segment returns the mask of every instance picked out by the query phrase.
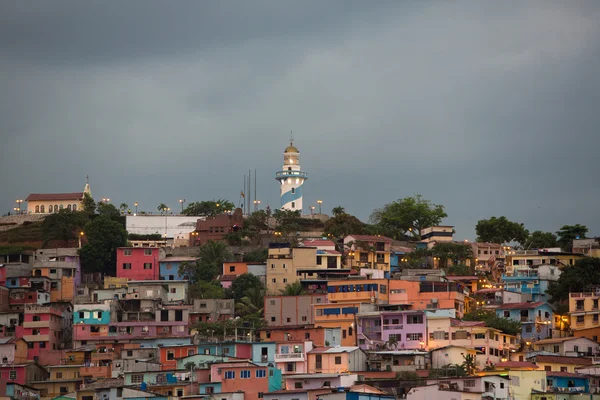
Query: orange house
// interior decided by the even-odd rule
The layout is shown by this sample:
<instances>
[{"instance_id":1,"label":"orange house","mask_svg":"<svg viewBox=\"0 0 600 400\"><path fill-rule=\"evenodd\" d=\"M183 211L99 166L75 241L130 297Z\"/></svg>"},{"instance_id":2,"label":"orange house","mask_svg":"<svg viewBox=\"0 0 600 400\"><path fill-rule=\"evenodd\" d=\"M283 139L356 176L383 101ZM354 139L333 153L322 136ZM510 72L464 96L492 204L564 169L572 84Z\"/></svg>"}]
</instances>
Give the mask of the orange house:
<instances>
[{"instance_id":1,"label":"orange house","mask_svg":"<svg viewBox=\"0 0 600 400\"><path fill-rule=\"evenodd\" d=\"M272 367L259 366L253 363L246 362L240 363L213 364L211 367L211 376L217 379L211 379L212 382L221 382L221 393L233 393L244 390L244 400L259 400L268 392L282 389L282 378L280 369ZM214 376L216 372L219 376Z\"/></svg>"},{"instance_id":2,"label":"orange house","mask_svg":"<svg viewBox=\"0 0 600 400\"><path fill-rule=\"evenodd\" d=\"M314 314L313 318L315 327L334 328L340 328L342 337L340 342L342 346L357 346L357 340L356 329L357 323L356 314L358 313L361 303L327 303L323 304L313 304Z\"/></svg>"},{"instance_id":3,"label":"orange house","mask_svg":"<svg viewBox=\"0 0 600 400\"><path fill-rule=\"evenodd\" d=\"M160 351L159 356L160 358L161 370L173 370L177 369L177 359L190 356L197 354L197 345L182 345L180 346L164 346L159 349Z\"/></svg>"},{"instance_id":4,"label":"orange house","mask_svg":"<svg viewBox=\"0 0 600 400\"><path fill-rule=\"evenodd\" d=\"M238 275L238 276L243 274L248 273L248 263L246 262L224 262L223 264L223 268L222 275Z\"/></svg>"},{"instance_id":5,"label":"orange house","mask_svg":"<svg viewBox=\"0 0 600 400\"><path fill-rule=\"evenodd\" d=\"M343 347L321 348L316 348L308 353L308 374L319 373L344 373L362 371L367 370L367 356L359 347L353 346L341 346Z\"/></svg>"},{"instance_id":6,"label":"orange house","mask_svg":"<svg viewBox=\"0 0 600 400\"><path fill-rule=\"evenodd\" d=\"M323 327L291 326L282 326L280 327L273 327L263 328L259 330L259 336L261 341L267 341L279 343L286 342L293 340L308 340L312 341L314 347L322 347L326 346L327 329L335 329L336 332L340 327L329 328ZM333 346L334 342L329 344ZM340 337L339 333L336 337Z\"/></svg>"},{"instance_id":7,"label":"orange house","mask_svg":"<svg viewBox=\"0 0 600 400\"><path fill-rule=\"evenodd\" d=\"M459 288L459 284L452 282L445 282L423 281L418 282L401 280L390 280L389 304L395 304L404 305L410 309L415 310L448 309L455 309L458 318L462 318L465 311L465 295Z\"/></svg>"}]
</instances>

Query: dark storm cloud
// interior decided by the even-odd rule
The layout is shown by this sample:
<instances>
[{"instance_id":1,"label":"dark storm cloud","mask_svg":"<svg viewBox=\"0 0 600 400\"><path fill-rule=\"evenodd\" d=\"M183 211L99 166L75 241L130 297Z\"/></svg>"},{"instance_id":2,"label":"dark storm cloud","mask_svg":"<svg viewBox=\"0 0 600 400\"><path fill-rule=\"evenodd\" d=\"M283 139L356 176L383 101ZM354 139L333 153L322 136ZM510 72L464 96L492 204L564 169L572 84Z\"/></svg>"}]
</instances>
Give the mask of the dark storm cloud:
<instances>
[{"instance_id":1,"label":"dark storm cloud","mask_svg":"<svg viewBox=\"0 0 600 400\"><path fill-rule=\"evenodd\" d=\"M305 204L323 198L325 211L339 204L366 220L372 209L415 192L447 207L449 224L457 225L458 236L471 238L476 220L499 214L525 223L531 229L556 230L563 223L585 223L598 234L600 218L594 211L598 196L596 152L599 144L600 116L597 109L600 79L596 76L600 59L600 8L596 2L321 2L238 1L220 2L120 2L6 2L0 15L0 74L3 84L0 103L0 127L3 134L0 203L10 210L12 201L31 192L78 190L89 173L94 195L132 203L137 200L149 211L162 202L175 206L180 196L190 200L226 197L237 201L247 168L258 168L260 199L276 206L278 187L272 176L279 167L290 129L294 130L303 168L311 175L305 190Z\"/></svg>"}]
</instances>

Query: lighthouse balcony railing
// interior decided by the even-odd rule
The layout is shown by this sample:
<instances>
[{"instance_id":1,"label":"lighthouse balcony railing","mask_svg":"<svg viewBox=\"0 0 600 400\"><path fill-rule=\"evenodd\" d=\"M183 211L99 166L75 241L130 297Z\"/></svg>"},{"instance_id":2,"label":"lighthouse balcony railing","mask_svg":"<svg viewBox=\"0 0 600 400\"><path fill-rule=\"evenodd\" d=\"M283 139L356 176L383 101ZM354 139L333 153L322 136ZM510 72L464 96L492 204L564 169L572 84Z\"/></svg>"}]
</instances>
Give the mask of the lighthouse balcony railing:
<instances>
[{"instance_id":1,"label":"lighthouse balcony railing","mask_svg":"<svg viewBox=\"0 0 600 400\"><path fill-rule=\"evenodd\" d=\"M307 178L307 174L306 172L298 171L278 171L280 172L276 172L276 178L286 178L290 177Z\"/></svg>"}]
</instances>

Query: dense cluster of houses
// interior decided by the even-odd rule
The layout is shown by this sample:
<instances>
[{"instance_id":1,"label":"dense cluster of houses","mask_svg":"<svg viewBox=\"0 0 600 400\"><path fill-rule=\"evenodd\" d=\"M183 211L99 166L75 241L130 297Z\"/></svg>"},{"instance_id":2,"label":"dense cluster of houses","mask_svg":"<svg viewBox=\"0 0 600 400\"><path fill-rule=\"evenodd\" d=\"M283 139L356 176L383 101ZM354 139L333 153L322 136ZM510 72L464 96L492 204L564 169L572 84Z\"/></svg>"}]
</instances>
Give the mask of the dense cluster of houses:
<instances>
[{"instance_id":1,"label":"dense cluster of houses","mask_svg":"<svg viewBox=\"0 0 600 400\"><path fill-rule=\"evenodd\" d=\"M188 282L180 267L196 258L167 256L158 247L142 246L117 249L116 276L82 275L77 248L44 249L22 254L0 254L0 398L31 399L151 399L272 400L384 400L402 397L410 399L533 399L600 398L599 291L569 294L569 313L560 316L547 302L546 289L563 271L584 255L555 249L519 251L488 243L472 243L473 269L482 273L471 276L446 276L434 259L422 269L400 269L403 260L413 249L382 236L351 235L345 238L342 253L333 241L321 238L302 240L296 247L280 240L270 244L266 263L225 262L219 280L226 289L242 274L254 274L265 284L264 326L254 327L236 319L233 299L190 298ZM467 321L462 317L474 309L489 310L500 317L521 323L521 332L509 334L482 321ZM197 331L197 323L231 320L232 330L215 334ZM423 246L452 239L447 227L434 227L424 237ZM299 283L304 291L297 295L281 295L287 285Z\"/></svg>"}]
</instances>

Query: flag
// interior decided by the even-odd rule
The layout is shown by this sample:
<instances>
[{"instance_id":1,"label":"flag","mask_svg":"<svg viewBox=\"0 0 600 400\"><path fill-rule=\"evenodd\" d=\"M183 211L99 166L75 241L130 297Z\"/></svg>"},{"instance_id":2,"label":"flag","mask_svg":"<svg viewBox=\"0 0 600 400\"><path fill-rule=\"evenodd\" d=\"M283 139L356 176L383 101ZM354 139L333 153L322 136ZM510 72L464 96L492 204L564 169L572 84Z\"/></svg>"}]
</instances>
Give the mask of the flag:
<instances>
[{"instance_id":1,"label":"flag","mask_svg":"<svg viewBox=\"0 0 600 400\"><path fill-rule=\"evenodd\" d=\"M244 191L241 191L240 196L244 198L245 198L245 196Z\"/></svg>"}]
</instances>

